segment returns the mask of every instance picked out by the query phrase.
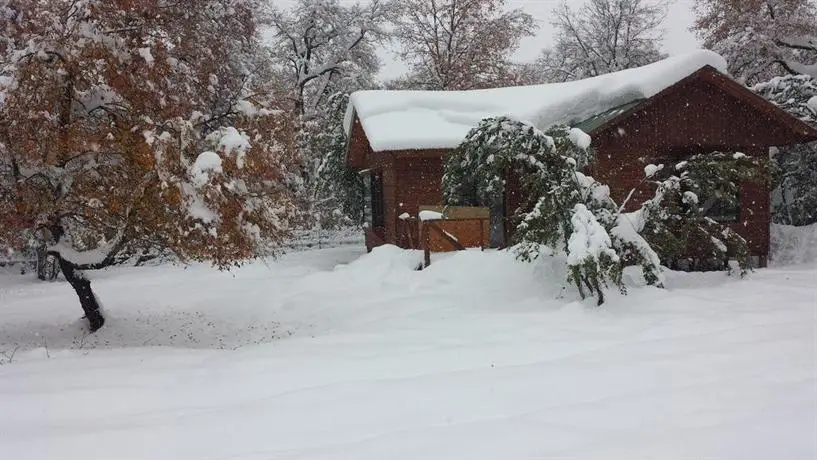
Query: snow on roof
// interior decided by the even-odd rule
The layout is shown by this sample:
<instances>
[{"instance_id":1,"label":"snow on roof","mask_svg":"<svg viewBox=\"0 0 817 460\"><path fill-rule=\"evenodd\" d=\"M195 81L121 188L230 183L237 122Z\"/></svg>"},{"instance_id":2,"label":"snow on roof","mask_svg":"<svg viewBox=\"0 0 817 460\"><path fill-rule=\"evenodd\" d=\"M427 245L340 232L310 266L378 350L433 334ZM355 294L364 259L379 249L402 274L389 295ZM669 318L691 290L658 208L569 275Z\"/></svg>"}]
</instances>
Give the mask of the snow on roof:
<instances>
[{"instance_id":1,"label":"snow on roof","mask_svg":"<svg viewBox=\"0 0 817 460\"><path fill-rule=\"evenodd\" d=\"M722 57L711 51L700 50L676 56L645 66L572 82L468 91L391 91L381 90L359 91L352 94L347 108L345 124L348 135L354 113L358 116L373 150L378 151L413 149L454 148L459 145L471 128L487 117L506 116L530 123L542 129L558 123L573 124L610 109L640 99L649 98L707 65L726 74L726 62Z\"/></svg>"}]
</instances>

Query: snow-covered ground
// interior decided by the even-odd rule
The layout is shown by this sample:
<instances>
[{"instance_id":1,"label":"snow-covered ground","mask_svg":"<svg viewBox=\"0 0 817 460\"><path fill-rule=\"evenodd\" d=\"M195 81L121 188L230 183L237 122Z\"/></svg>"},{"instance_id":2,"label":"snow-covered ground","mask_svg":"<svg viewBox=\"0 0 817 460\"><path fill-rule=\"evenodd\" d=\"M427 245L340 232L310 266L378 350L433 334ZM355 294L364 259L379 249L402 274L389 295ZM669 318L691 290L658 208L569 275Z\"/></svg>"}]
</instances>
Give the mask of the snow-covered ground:
<instances>
[{"instance_id":1,"label":"snow-covered ground","mask_svg":"<svg viewBox=\"0 0 817 460\"><path fill-rule=\"evenodd\" d=\"M560 288L561 275L544 265L522 264L506 253L470 251L438 258L427 271L413 271L422 255L386 247L367 255L357 248L345 247L289 254L279 261L251 265L228 274L200 266L127 268L98 274L94 283L110 320L94 337L84 335L78 303L66 284L36 282L11 273L0 274L0 381L0 459L148 459L152 460L405 459L814 459L817 455L817 359L816 353L817 265L813 263L761 270L742 281L719 274L669 274L668 289L631 288L628 296L614 296L601 308L571 300L573 294Z\"/></svg>"},{"instance_id":2,"label":"snow-covered ground","mask_svg":"<svg viewBox=\"0 0 817 460\"><path fill-rule=\"evenodd\" d=\"M771 227L771 247L772 253L771 264L778 266L782 266L807 263L812 262L817 262L817 224L799 227L786 225L777 225L773 224Z\"/></svg>"}]
</instances>

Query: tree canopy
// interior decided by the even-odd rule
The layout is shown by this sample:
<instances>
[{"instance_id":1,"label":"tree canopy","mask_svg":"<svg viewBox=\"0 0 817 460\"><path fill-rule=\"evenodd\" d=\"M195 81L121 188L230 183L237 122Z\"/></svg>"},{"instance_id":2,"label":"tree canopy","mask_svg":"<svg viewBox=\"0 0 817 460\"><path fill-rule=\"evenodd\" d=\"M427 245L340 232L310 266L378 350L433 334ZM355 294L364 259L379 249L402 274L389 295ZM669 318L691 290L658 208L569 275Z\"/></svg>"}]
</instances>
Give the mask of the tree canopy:
<instances>
[{"instance_id":1,"label":"tree canopy","mask_svg":"<svg viewBox=\"0 0 817 460\"><path fill-rule=\"evenodd\" d=\"M641 66L660 60L665 56L659 50L663 35L662 25L667 13L667 2L651 0L590 0L578 9L563 3L556 8L551 22L555 30L553 47L544 50L536 63L542 74L541 79L545 82L558 82L576 80Z\"/></svg>"},{"instance_id":2,"label":"tree canopy","mask_svg":"<svg viewBox=\"0 0 817 460\"><path fill-rule=\"evenodd\" d=\"M782 74L808 74L817 77L817 6L813 0L696 0L695 8L696 16L694 30L705 47L721 54L728 61L730 73L750 85L765 81Z\"/></svg>"},{"instance_id":3,"label":"tree canopy","mask_svg":"<svg viewBox=\"0 0 817 460\"><path fill-rule=\"evenodd\" d=\"M409 65L410 73L401 86L418 89L455 90L477 89L507 85L513 80L515 67L509 58L523 37L532 35L535 28L533 17L519 9L505 11L505 0L404 0L399 3L400 8L395 30L395 36L400 45L399 56Z\"/></svg>"},{"instance_id":4,"label":"tree canopy","mask_svg":"<svg viewBox=\"0 0 817 460\"><path fill-rule=\"evenodd\" d=\"M4 40L0 44L4 88L0 119L0 232L5 240L18 240L37 232L59 259L66 278L74 285L93 330L103 325L97 302L80 270L106 267L124 251L158 246L184 260L210 261L224 268L260 253L281 241L296 210L288 185L292 167L290 124L274 94L265 87L263 60L259 59L258 2L253 0L159 1L59 0L47 1L6 2L3 7Z\"/></svg>"}]
</instances>

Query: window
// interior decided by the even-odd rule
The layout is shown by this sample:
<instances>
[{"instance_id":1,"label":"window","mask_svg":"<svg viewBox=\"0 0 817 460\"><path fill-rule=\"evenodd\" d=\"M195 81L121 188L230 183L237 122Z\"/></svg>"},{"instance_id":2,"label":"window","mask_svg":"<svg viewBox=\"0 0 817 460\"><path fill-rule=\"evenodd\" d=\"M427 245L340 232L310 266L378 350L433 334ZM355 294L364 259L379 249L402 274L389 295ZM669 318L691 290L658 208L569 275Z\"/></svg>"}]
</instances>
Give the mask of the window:
<instances>
[{"instance_id":1,"label":"window","mask_svg":"<svg viewBox=\"0 0 817 460\"><path fill-rule=\"evenodd\" d=\"M364 220L371 228L384 227L384 215L383 190L382 177L380 173L369 170L363 173L364 199Z\"/></svg>"},{"instance_id":2,"label":"window","mask_svg":"<svg viewBox=\"0 0 817 460\"><path fill-rule=\"evenodd\" d=\"M699 197L699 201L703 215L719 222L735 222L739 220L740 216L740 208L739 204L740 200L739 194L736 193L731 196L724 196L726 192L721 192L709 197Z\"/></svg>"}]
</instances>

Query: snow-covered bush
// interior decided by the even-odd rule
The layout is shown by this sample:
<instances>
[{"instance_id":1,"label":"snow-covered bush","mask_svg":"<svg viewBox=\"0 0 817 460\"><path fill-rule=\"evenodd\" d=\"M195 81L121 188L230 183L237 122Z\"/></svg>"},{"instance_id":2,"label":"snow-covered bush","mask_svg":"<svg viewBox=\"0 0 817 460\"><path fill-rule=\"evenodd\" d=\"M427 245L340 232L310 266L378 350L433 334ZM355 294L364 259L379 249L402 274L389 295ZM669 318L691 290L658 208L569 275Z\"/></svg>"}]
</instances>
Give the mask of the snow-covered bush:
<instances>
[{"instance_id":1,"label":"snow-covered bush","mask_svg":"<svg viewBox=\"0 0 817 460\"><path fill-rule=\"evenodd\" d=\"M604 290L612 286L623 290L621 274L624 266L639 265L648 284L662 286L662 264L671 265L682 259L694 260L693 269L728 269L727 258L736 259L743 273L751 267L746 241L726 224L712 217L714 210L738 207L738 192L742 183L756 181L771 181L769 162L737 153L696 155L670 169L660 165L647 165L642 186L655 186L655 195L634 212L625 212L627 203L617 204L610 198L609 187L582 173L581 169L592 160L589 135L559 125L543 132L525 123L502 117L485 119L469 133L461 145L447 158L443 180L444 200L448 205L493 206L501 205L509 173L518 176L525 199L512 218L517 223L513 237L518 258L529 261L556 251L566 254L568 281L575 285L580 295L597 297L600 305L604 300Z\"/></svg>"},{"instance_id":2,"label":"snow-covered bush","mask_svg":"<svg viewBox=\"0 0 817 460\"><path fill-rule=\"evenodd\" d=\"M682 260L687 266L682 268L697 270L722 269L730 270L726 259L736 260L743 276L752 267L746 240L729 227L724 221L717 219L718 215L739 208L739 192L741 184L749 182L770 184L773 180L772 167L768 160L750 157L740 153L729 154L716 152L704 155L696 155L669 168L661 167L666 172L663 179L650 181L657 188L654 197L644 203L640 209L629 215L628 220L639 222L637 230L660 257L663 264L675 267Z\"/></svg>"},{"instance_id":3,"label":"snow-covered bush","mask_svg":"<svg viewBox=\"0 0 817 460\"><path fill-rule=\"evenodd\" d=\"M504 117L486 119L470 132L462 144L447 158L443 180L444 200L449 205L473 205L493 207L502 200L508 174L517 174L528 202L515 212L516 229L514 233L517 255L520 259L529 261L551 252L541 250L546 246L567 254L570 267L569 279L577 288L582 297L589 295L598 297L600 304L604 299L603 289L611 284L621 288L621 253L627 253L632 263L649 266L648 272L658 271L652 260L644 259L639 251L628 251L634 244L623 238L612 238L608 232L614 225L617 208L609 197L609 188L578 171L592 159L589 148L589 136L578 130L556 125L545 133L530 125Z\"/></svg>"},{"instance_id":4,"label":"snow-covered bush","mask_svg":"<svg viewBox=\"0 0 817 460\"><path fill-rule=\"evenodd\" d=\"M599 304L604 302L604 289L608 287L607 280L611 280L616 286L621 286L621 277L622 271L619 256L613 247L611 238L607 231L598 221L593 213L589 211L584 204L579 203L574 206L571 218L573 230L568 240L567 247L567 262L569 269L568 281L573 282L577 287L581 296L585 297L583 285L592 293L596 294Z\"/></svg>"}]
</instances>

